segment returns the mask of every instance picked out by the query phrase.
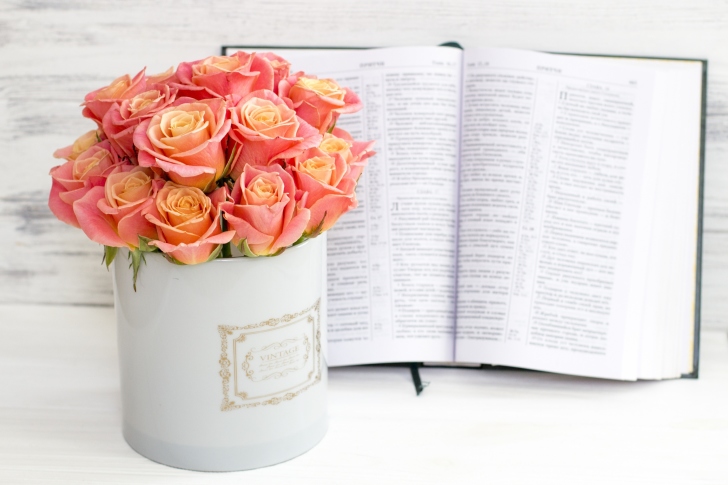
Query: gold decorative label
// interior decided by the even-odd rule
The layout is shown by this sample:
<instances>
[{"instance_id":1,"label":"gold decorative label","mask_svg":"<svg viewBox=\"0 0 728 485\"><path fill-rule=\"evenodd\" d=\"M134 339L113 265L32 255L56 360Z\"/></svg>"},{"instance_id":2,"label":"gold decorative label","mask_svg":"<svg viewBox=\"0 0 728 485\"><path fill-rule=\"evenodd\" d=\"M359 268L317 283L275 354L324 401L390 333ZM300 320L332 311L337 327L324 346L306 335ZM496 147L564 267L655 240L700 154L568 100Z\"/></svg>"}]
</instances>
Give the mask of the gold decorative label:
<instances>
[{"instance_id":1,"label":"gold decorative label","mask_svg":"<svg viewBox=\"0 0 728 485\"><path fill-rule=\"evenodd\" d=\"M321 358L320 299L312 306L299 312L245 326L235 326L219 325L218 329L221 339L220 375L222 379L223 400L221 406L222 411L265 405L274 405L294 398L321 380Z\"/></svg>"}]
</instances>

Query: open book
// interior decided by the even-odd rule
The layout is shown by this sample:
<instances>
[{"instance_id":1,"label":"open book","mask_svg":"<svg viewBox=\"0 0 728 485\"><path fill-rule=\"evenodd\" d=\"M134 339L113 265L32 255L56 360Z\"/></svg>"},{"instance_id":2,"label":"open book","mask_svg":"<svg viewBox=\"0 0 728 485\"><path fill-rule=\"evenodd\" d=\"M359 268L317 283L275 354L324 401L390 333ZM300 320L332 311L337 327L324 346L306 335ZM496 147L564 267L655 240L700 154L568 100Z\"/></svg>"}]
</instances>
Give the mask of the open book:
<instances>
[{"instance_id":1,"label":"open book","mask_svg":"<svg viewBox=\"0 0 728 485\"><path fill-rule=\"evenodd\" d=\"M290 61L293 68L332 77L357 92L366 106L360 113L342 118L339 125L358 139L377 139L376 149L357 190L359 207L341 219L328 234L328 364L333 366L372 363L420 361L495 364L587 376L631 380L696 376L698 343L705 61L571 56L502 49L461 49L450 47L411 47L357 50L260 48L278 53ZM255 48L225 47L225 53Z\"/></svg>"}]
</instances>

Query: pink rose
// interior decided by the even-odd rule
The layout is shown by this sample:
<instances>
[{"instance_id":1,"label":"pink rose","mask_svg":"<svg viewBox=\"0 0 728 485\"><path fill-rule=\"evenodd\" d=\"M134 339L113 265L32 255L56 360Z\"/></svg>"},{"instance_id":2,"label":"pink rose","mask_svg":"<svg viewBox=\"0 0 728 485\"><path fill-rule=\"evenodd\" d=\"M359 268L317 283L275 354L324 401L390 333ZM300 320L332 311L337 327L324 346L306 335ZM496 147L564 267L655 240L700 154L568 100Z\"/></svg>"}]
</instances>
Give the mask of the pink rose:
<instances>
[{"instance_id":1,"label":"pink rose","mask_svg":"<svg viewBox=\"0 0 728 485\"><path fill-rule=\"evenodd\" d=\"M256 53L256 56L268 61L273 71L274 76L273 81L273 89L274 93L278 94L279 84L284 79L288 78L290 70L290 63L281 57L271 52Z\"/></svg>"},{"instance_id":2,"label":"pink rose","mask_svg":"<svg viewBox=\"0 0 728 485\"><path fill-rule=\"evenodd\" d=\"M136 160L136 154L133 143L133 136L135 128L145 119L149 118L175 101L177 90L164 84L150 85L150 90L141 93L129 99L122 100L120 104L114 103L104 116L102 122L104 132L113 146L117 149L118 153L122 154L132 160Z\"/></svg>"},{"instance_id":3,"label":"pink rose","mask_svg":"<svg viewBox=\"0 0 728 485\"><path fill-rule=\"evenodd\" d=\"M218 207L226 198L226 189L222 187L216 190L208 197L199 188L180 186L168 181L158 192L154 203L145 208L143 212L148 221L156 225L157 235L149 244L156 247L179 262L186 264L196 264L206 262L220 245L227 243L234 237L234 231L222 232Z\"/></svg>"},{"instance_id":4,"label":"pink rose","mask_svg":"<svg viewBox=\"0 0 728 485\"><path fill-rule=\"evenodd\" d=\"M124 100L135 96L146 90L145 69L143 69L132 78L127 75L119 77L107 86L91 92L85 96L83 116L96 121L100 126L104 116L114 103L119 103Z\"/></svg>"},{"instance_id":5,"label":"pink rose","mask_svg":"<svg viewBox=\"0 0 728 485\"><path fill-rule=\"evenodd\" d=\"M82 153L92 146L102 141L105 137L104 133L99 129L91 130L77 138L72 145L56 150L53 155L56 158L64 158L67 160L74 160Z\"/></svg>"},{"instance_id":6,"label":"pink rose","mask_svg":"<svg viewBox=\"0 0 728 485\"><path fill-rule=\"evenodd\" d=\"M170 107L156 114L151 118L140 123L135 130L133 137L134 144L139 151L138 156L139 165L146 167L157 167L166 172L171 180L182 185L193 186L206 191L222 176L226 163L225 151L222 143L230 128L230 120L226 120L226 106L224 100L219 98L197 101L186 98L180 98Z\"/></svg>"},{"instance_id":7,"label":"pink rose","mask_svg":"<svg viewBox=\"0 0 728 485\"><path fill-rule=\"evenodd\" d=\"M298 189L307 195L301 198L304 207L310 210L311 216L305 231L307 235L317 231L323 232L333 226L340 216L357 206L355 195L356 180L346 176L348 171L348 167L343 157L338 154L330 155L317 148L312 148L300 155L293 161L292 166L296 179Z\"/></svg>"},{"instance_id":8,"label":"pink rose","mask_svg":"<svg viewBox=\"0 0 728 485\"><path fill-rule=\"evenodd\" d=\"M146 80L147 86L150 86L154 84L163 84L178 83L179 81L177 78L175 70L173 67L171 67L165 71L161 73L148 76Z\"/></svg>"},{"instance_id":9,"label":"pink rose","mask_svg":"<svg viewBox=\"0 0 728 485\"><path fill-rule=\"evenodd\" d=\"M341 155L347 163L349 170L345 176L351 178L357 182L367 164L367 159L376 153L372 150L374 145L374 141L363 142L354 140L349 133L336 127L331 134L325 133L322 141L318 148L330 155L337 154Z\"/></svg>"},{"instance_id":10,"label":"pink rose","mask_svg":"<svg viewBox=\"0 0 728 485\"><path fill-rule=\"evenodd\" d=\"M317 146L322 137L316 129L297 117L296 112L287 105L285 101L271 91L263 90L254 92L242 99L230 110L232 123L230 137L240 145L231 174L233 179L237 179L243 171L245 165L267 165L277 159L294 157L308 148Z\"/></svg>"},{"instance_id":11,"label":"pink rose","mask_svg":"<svg viewBox=\"0 0 728 485\"><path fill-rule=\"evenodd\" d=\"M318 129L320 133L325 133L334 125L340 114L356 112L362 108L362 103L354 92L346 88L342 88L333 79L318 79L314 76L309 76L299 72L282 81L279 86L280 96L289 98L294 102L293 106L299 116L310 124Z\"/></svg>"},{"instance_id":12,"label":"pink rose","mask_svg":"<svg viewBox=\"0 0 728 485\"><path fill-rule=\"evenodd\" d=\"M179 65L176 73L179 83L175 85L180 91L180 95L188 96L197 99L204 99L212 97L243 97L254 91L262 89L273 90L274 72L268 59L243 52L237 52L229 56L212 56L201 60L190 62L184 62Z\"/></svg>"},{"instance_id":13,"label":"pink rose","mask_svg":"<svg viewBox=\"0 0 728 485\"><path fill-rule=\"evenodd\" d=\"M103 141L90 147L74 159L69 159L66 163L52 168L50 174L53 180L49 200L49 208L58 219L70 225L81 227L73 210L73 203L83 197L92 187L104 185L106 178L121 162L112 149L108 141Z\"/></svg>"},{"instance_id":14,"label":"pink rose","mask_svg":"<svg viewBox=\"0 0 728 485\"><path fill-rule=\"evenodd\" d=\"M155 226L142 215L142 210L154 203L154 198L161 183L161 179L154 179L154 174L150 169L132 165L125 165L117 168L107 178L104 186L94 186L80 199L73 203L73 209L81 228L90 239L106 246L136 248L139 244L139 236L156 239L157 233Z\"/></svg>"},{"instance_id":15,"label":"pink rose","mask_svg":"<svg viewBox=\"0 0 728 485\"><path fill-rule=\"evenodd\" d=\"M254 167L250 165L246 165L241 176L235 183L232 194L232 200L222 204L221 208L225 213L224 217L235 231L234 244L239 247L244 241L249 251L256 255L272 255L290 246L300 238L309 220L310 215L309 210L297 207L296 197L296 188L292 176L278 165Z\"/></svg>"}]
</instances>

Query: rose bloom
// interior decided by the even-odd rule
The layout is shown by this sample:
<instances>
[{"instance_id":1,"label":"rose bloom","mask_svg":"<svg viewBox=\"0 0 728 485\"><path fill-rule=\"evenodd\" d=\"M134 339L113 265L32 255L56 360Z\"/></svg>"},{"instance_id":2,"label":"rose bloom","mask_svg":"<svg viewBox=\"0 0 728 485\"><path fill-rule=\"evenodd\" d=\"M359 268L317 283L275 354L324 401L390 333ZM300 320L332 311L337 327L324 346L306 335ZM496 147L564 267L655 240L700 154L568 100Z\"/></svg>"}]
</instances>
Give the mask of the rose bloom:
<instances>
[{"instance_id":1,"label":"rose bloom","mask_svg":"<svg viewBox=\"0 0 728 485\"><path fill-rule=\"evenodd\" d=\"M280 82L285 79L288 78L290 70L290 63L283 58L271 52L264 52L262 53L256 53L256 57L267 60L273 70L274 77L273 78L273 92L278 95Z\"/></svg>"},{"instance_id":2,"label":"rose bloom","mask_svg":"<svg viewBox=\"0 0 728 485\"><path fill-rule=\"evenodd\" d=\"M92 119L101 125L104 116L114 103L119 103L124 100L135 96L146 90L146 82L144 74L145 70L143 69L132 78L128 75L121 76L113 81L107 86L99 89L87 94L83 103L84 109L82 113L85 117Z\"/></svg>"},{"instance_id":3,"label":"rose bloom","mask_svg":"<svg viewBox=\"0 0 728 485\"><path fill-rule=\"evenodd\" d=\"M146 167L157 167L166 172L171 180L177 183L207 190L222 176L226 163L225 151L222 143L230 128L230 120L226 120L226 109L224 100L219 98L197 101L186 98L181 98L174 102L175 106L165 109L139 124L135 130L133 139L135 145L139 151L138 156L139 165Z\"/></svg>"},{"instance_id":4,"label":"rose bloom","mask_svg":"<svg viewBox=\"0 0 728 485\"><path fill-rule=\"evenodd\" d=\"M293 171L298 189L307 195L301 198L304 207L311 211L311 216L305 231L308 235L317 230L324 232L333 226L340 216L357 206L355 195L356 180L346 176L349 170L345 160L341 155L337 154L330 155L317 148L307 150L292 161Z\"/></svg>"},{"instance_id":5,"label":"rose bloom","mask_svg":"<svg viewBox=\"0 0 728 485\"><path fill-rule=\"evenodd\" d=\"M221 207L229 224L235 231L234 243L237 247L245 240L251 252L256 255L272 255L290 246L301 237L311 215L307 209L298 207L296 200L296 188L292 176L279 165L275 165L254 167L250 165L246 165L241 175L235 183L232 193L232 201L225 202Z\"/></svg>"},{"instance_id":6,"label":"rose bloom","mask_svg":"<svg viewBox=\"0 0 728 485\"><path fill-rule=\"evenodd\" d=\"M51 211L59 220L76 227L81 227L73 210L73 204L87 193L92 187L104 185L106 178L121 162L110 146L109 142L105 140L90 147L81 153L74 159L69 159L66 163L52 168L50 174L53 180L48 204Z\"/></svg>"},{"instance_id":7,"label":"rose bloom","mask_svg":"<svg viewBox=\"0 0 728 485\"><path fill-rule=\"evenodd\" d=\"M368 141L364 142L354 140L349 133L336 127L331 134L325 133L319 147L322 151L330 155L337 154L341 155L347 163L349 170L345 176L351 178L357 182L367 164L367 159L376 153L373 151L374 141Z\"/></svg>"},{"instance_id":8,"label":"rose bloom","mask_svg":"<svg viewBox=\"0 0 728 485\"><path fill-rule=\"evenodd\" d=\"M161 73L147 76L146 82L148 87L154 84L164 84L177 83L178 81L175 70L172 66L165 71Z\"/></svg>"},{"instance_id":9,"label":"rose bloom","mask_svg":"<svg viewBox=\"0 0 728 485\"><path fill-rule=\"evenodd\" d=\"M156 247L179 262L186 264L199 264L207 261L220 244L228 243L234 236L234 231L222 232L218 207L226 198L227 190L223 187L214 191L209 197L197 188L178 185L168 181L158 192L154 203L144 209L143 213L147 220L156 226L157 236L149 244Z\"/></svg>"},{"instance_id":10,"label":"rose bloom","mask_svg":"<svg viewBox=\"0 0 728 485\"><path fill-rule=\"evenodd\" d=\"M213 56L197 61L180 63L176 72L178 83L173 85L180 90L180 95L187 96L197 99L204 99L212 97L243 97L254 91L262 89L273 90L274 71L269 60L256 55L240 51L228 56Z\"/></svg>"},{"instance_id":11,"label":"rose bloom","mask_svg":"<svg viewBox=\"0 0 728 485\"><path fill-rule=\"evenodd\" d=\"M239 144L236 160L231 172L232 179L237 179L243 171L245 165L267 165L277 159L294 157L308 148L317 146L322 138L317 129L297 117L296 112L287 105L285 101L271 91L264 90L254 92L242 99L230 110L232 123L230 137Z\"/></svg>"},{"instance_id":12,"label":"rose bloom","mask_svg":"<svg viewBox=\"0 0 728 485\"><path fill-rule=\"evenodd\" d=\"M154 174L151 169L130 165L124 165L116 168L107 178L104 186L93 187L80 199L73 203L73 209L82 230L91 240L107 246L136 248L139 244L139 236L157 238L156 227L142 215L142 210L154 203L154 197L162 181L154 178Z\"/></svg>"},{"instance_id":13,"label":"rose bloom","mask_svg":"<svg viewBox=\"0 0 728 485\"><path fill-rule=\"evenodd\" d=\"M136 127L145 119L149 118L175 101L177 90L166 85L159 84L150 86L154 88L141 93L129 99L123 100L120 104L114 103L104 116L102 122L103 129L109 140L119 153L124 155L131 160L136 160L136 154L133 143L133 134Z\"/></svg>"},{"instance_id":14,"label":"rose bloom","mask_svg":"<svg viewBox=\"0 0 728 485\"><path fill-rule=\"evenodd\" d=\"M105 136L102 130L97 129L95 130L91 130L77 138L72 145L62 148L56 150L53 155L56 158L63 158L67 160L74 160L82 153L92 146L102 141Z\"/></svg>"},{"instance_id":15,"label":"rose bloom","mask_svg":"<svg viewBox=\"0 0 728 485\"><path fill-rule=\"evenodd\" d=\"M318 129L320 133L325 133L334 125L340 114L356 112L362 108L362 104L358 97L353 91L339 86L333 79L318 79L314 76L309 76L302 73L297 73L280 82L280 96L290 98L293 102L293 106L299 116L310 124Z\"/></svg>"}]
</instances>

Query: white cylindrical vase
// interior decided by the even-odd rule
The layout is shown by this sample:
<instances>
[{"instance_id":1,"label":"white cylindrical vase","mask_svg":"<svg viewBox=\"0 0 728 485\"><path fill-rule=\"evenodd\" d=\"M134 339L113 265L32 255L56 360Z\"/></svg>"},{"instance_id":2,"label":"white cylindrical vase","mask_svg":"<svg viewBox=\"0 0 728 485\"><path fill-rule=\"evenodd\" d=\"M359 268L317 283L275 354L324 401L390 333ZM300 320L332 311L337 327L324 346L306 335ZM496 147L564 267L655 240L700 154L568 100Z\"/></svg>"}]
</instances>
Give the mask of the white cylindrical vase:
<instances>
[{"instance_id":1,"label":"white cylindrical vase","mask_svg":"<svg viewBox=\"0 0 728 485\"><path fill-rule=\"evenodd\" d=\"M126 251L120 251L114 263L114 290L117 321L124 437L132 448L149 459L173 467L203 471L227 471L251 469L286 461L309 450L323 438L327 428L326 402L327 368L324 356L326 320L325 237L317 237L274 257L217 259L200 265L186 266L169 263L160 253L147 253L139 271L136 292L132 286L132 275Z\"/></svg>"}]
</instances>

